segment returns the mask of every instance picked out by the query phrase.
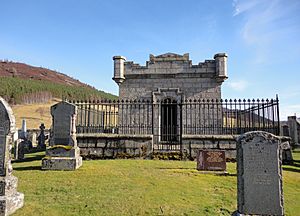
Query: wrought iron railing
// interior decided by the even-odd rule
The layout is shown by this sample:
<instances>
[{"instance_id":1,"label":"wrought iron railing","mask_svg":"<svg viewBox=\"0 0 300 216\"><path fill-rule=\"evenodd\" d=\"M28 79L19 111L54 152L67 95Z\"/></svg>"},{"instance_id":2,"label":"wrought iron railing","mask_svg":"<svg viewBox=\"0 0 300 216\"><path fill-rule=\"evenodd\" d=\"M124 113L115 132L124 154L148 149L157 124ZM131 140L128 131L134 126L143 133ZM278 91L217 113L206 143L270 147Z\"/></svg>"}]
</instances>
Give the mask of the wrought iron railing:
<instances>
[{"instance_id":1,"label":"wrought iron railing","mask_svg":"<svg viewBox=\"0 0 300 216\"><path fill-rule=\"evenodd\" d=\"M241 134L248 131L259 130L265 131L279 135L279 101L276 96L276 99L238 100L222 100L206 99L192 100L176 101L169 99L162 101L139 100L101 101L68 101L77 105L78 109L77 122L77 133L107 133L130 134L150 134L160 137L160 141L165 141L170 142L179 140L179 136L183 135L226 134Z\"/></svg>"}]
</instances>

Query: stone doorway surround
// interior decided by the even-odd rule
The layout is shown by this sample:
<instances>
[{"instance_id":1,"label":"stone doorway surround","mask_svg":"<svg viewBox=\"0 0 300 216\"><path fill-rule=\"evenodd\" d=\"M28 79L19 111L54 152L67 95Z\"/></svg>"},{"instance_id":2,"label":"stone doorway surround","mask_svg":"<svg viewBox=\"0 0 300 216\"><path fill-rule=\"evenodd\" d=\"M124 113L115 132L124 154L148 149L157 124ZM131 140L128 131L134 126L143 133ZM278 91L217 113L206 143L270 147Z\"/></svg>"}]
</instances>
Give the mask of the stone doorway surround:
<instances>
[{"instance_id":1,"label":"stone doorway surround","mask_svg":"<svg viewBox=\"0 0 300 216\"><path fill-rule=\"evenodd\" d=\"M158 88L158 90L154 92L152 92L153 106L154 104L153 115L153 135L154 148L156 143L157 144L158 144L162 142L162 132L161 128L162 124L162 113L161 102L166 101L164 100L168 99L172 101L177 101L177 103L181 103L184 98L183 99L183 94L179 88ZM181 120L180 117L180 109L176 109L176 113L177 121L176 119L177 125L179 125ZM179 126L177 130L180 130ZM180 134L176 134L177 137Z\"/></svg>"}]
</instances>

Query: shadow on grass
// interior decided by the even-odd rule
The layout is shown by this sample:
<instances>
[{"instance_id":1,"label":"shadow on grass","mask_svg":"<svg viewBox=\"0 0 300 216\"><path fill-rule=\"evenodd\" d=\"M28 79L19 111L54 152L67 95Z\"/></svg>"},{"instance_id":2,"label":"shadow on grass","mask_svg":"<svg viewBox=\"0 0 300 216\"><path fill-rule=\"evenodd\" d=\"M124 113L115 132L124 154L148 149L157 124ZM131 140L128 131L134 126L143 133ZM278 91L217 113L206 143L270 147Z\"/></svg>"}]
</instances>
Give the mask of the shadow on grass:
<instances>
[{"instance_id":1,"label":"shadow on grass","mask_svg":"<svg viewBox=\"0 0 300 216\"><path fill-rule=\"evenodd\" d=\"M192 173L194 174L212 174L220 176L237 176L237 174L229 173L225 172L225 173L221 171L217 172L219 171L203 171L205 170L196 172ZM177 168L163 168L159 167L161 168L157 168L155 169L168 170L186 170L197 171L197 169L193 168L185 168L181 167Z\"/></svg>"},{"instance_id":2,"label":"shadow on grass","mask_svg":"<svg viewBox=\"0 0 300 216\"><path fill-rule=\"evenodd\" d=\"M185 168L181 167L175 168L165 168L159 167L155 169L160 169L165 170L163 169L170 170L176 170L181 169L184 170L182 169L187 170L197 170L194 168Z\"/></svg>"},{"instance_id":3,"label":"shadow on grass","mask_svg":"<svg viewBox=\"0 0 300 216\"><path fill-rule=\"evenodd\" d=\"M21 160L15 160L11 162L13 163L17 163L30 162L39 160L43 160L41 159L46 156L42 155L36 155L36 156L25 158Z\"/></svg>"},{"instance_id":4,"label":"shadow on grass","mask_svg":"<svg viewBox=\"0 0 300 216\"><path fill-rule=\"evenodd\" d=\"M13 168L13 170L20 171L36 170L41 170L41 166L28 166L24 167L17 167Z\"/></svg>"},{"instance_id":5,"label":"shadow on grass","mask_svg":"<svg viewBox=\"0 0 300 216\"><path fill-rule=\"evenodd\" d=\"M283 170L287 171L296 172L300 173L300 169L295 168L291 167L283 167Z\"/></svg>"}]
</instances>

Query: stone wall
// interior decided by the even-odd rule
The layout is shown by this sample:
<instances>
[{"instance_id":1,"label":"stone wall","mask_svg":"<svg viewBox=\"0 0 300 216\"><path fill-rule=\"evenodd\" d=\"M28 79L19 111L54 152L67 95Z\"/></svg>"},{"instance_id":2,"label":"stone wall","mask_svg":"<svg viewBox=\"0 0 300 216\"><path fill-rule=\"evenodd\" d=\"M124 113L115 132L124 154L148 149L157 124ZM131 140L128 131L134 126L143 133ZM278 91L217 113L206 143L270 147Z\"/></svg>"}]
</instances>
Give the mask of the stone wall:
<instances>
[{"instance_id":1,"label":"stone wall","mask_svg":"<svg viewBox=\"0 0 300 216\"><path fill-rule=\"evenodd\" d=\"M101 159L108 158L131 158L138 157L147 158L151 157L153 150L153 135L131 135L109 134L77 134L77 141L80 148L81 156L88 158L97 158ZM183 135L182 139L183 147L183 153L191 159L195 159L199 149L209 149L226 150L226 158L230 160L235 159L236 136L224 135L223 136L217 135Z\"/></svg>"},{"instance_id":2,"label":"stone wall","mask_svg":"<svg viewBox=\"0 0 300 216\"><path fill-rule=\"evenodd\" d=\"M237 136L235 135L183 135L182 140L183 146L182 148L184 152L188 154L190 158L195 159L197 155L198 150L204 149L217 150L225 150L225 156L227 160L234 160L236 157L236 140Z\"/></svg>"},{"instance_id":3,"label":"stone wall","mask_svg":"<svg viewBox=\"0 0 300 216\"><path fill-rule=\"evenodd\" d=\"M96 133L98 134L77 134L77 141L80 151L81 156L85 158L96 159L130 158L152 158L153 148L155 138L151 135L129 135ZM236 148L238 135L182 135L182 150L185 157L193 160L196 159L198 150L224 150L226 159L227 160L236 160ZM289 141L289 137L280 136L281 141L282 143ZM156 154L160 152L156 152Z\"/></svg>"},{"instance_id":4,"label":"stone wall","mask_svg":"<svg viewBox=\"0 0 300 216\"><path fill-rule=\"evenodd\" d=\"M145 158L150 157L153 147L152 135L131 135L109 134L101 134L77 134L77 142L80 149L81 156L85 158L97 158L101 159L112 158L131 158L138 157Z\"/></svg>"}]
</instances>

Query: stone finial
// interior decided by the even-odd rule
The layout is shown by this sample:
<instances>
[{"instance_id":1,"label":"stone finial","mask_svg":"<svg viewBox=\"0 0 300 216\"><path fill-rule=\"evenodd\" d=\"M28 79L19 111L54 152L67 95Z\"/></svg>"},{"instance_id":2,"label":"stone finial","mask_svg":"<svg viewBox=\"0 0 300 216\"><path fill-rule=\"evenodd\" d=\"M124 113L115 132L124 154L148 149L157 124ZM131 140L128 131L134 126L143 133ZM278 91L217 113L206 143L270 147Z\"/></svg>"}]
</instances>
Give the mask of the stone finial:
<instances>
[{"instance_id":1,"label":"stone finial","mask_svg":"<svg viewBox=\"0 0 300 216\"><path fill-rule=\"evenodd\" d=\"M122 83L123 81L124 83L125 77L125 69L124 64L126 60L127 59L123 56L115 56L113 57L114 63L114 77L112 78L118 85Z\"/></svg>"}]
</instances>

